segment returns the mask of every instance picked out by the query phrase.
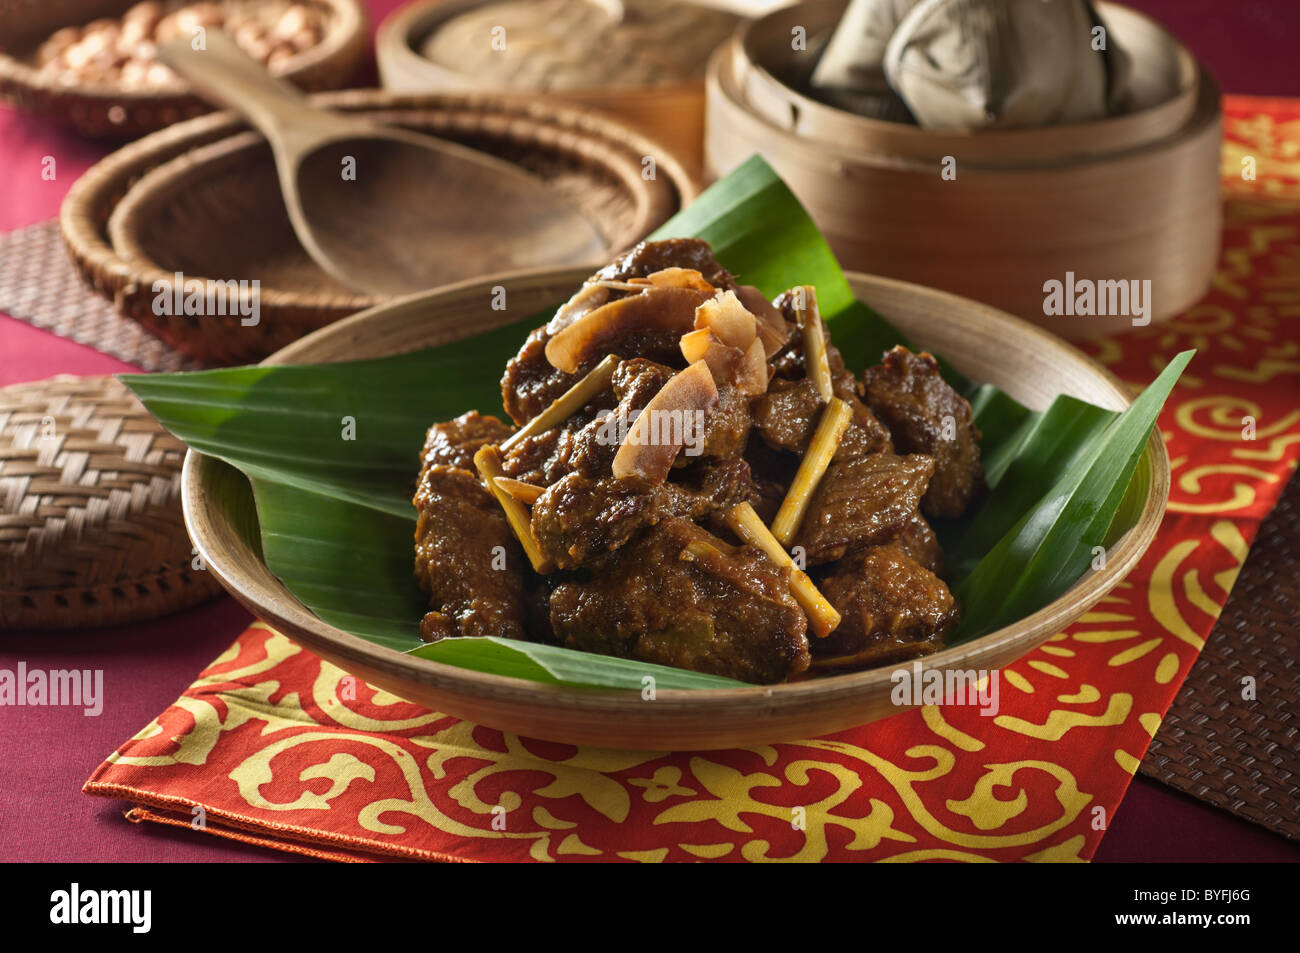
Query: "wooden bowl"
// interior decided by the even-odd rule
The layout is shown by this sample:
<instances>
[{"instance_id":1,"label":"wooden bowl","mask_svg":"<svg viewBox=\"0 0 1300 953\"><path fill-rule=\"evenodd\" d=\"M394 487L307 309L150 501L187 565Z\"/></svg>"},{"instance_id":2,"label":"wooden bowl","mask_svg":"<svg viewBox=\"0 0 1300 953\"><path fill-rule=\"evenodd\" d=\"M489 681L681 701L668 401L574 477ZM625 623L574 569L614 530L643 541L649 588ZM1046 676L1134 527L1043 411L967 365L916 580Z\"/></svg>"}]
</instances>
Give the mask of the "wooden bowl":
<instances>
[{"instance_id":1,"label":"wooden bowl","mask_svg":"<svg viewBox=\"0 0 1300 953\"><path fill-rule=\"evenodd\" d=\"M758 19L715 53L709 68L706 125L706 173L720 176L759 151L795 191L846 266L917 281L993 304L1068 338L1113 333L1132 328L1132 316L1057 316L1044 314L1044 282L1071 274L1091 280L1150 279L1153 322L1179 314L1205 294L1217 264L1221 218L1219 185L1220 111L1218 88L1181 46L1162 45L1163 31L1152 21L1118 4L1099 4L1114 41L1130 45L1144 87L1161 75L1174 80L1176 93L1127 114L1093 122L1032 129L953 133L860 117L813 100L794 89L841 14L846 0L814 0ZM790 51L790 30L800 24L809 32L808 52ZM948 157L955 161L956 180L941 179L940 170Z\"/></svg>"},{"instance_id":2,"label":"wooden bowl","mask_svg":"<svg viewBox=\"0 0 1300 953\"><path fill-rule=\"evenodd\" d=\"M649 87L599 88L546 92L547 98L608 113L674 152L694 174L702 169L705 99L705 84L703 80ZM376 60L384 88L400 92L460 91L486 88L473 77L444 67L417 52L426 40L443 22L480 4L484 0L425 0L404 6L382 22L376 34Z\"/></svg>"},{"instance_id":3,"label":"wooden bowl","mask_svg":"<svg viewBox=\"0 0 1300 953\"><path fill-rule=\"evenodd\" d=\"M65 85L40 75L29 59L39 45L55 31L67 26L80 26L102 17L118 17L133 5L136 0L0 0L0 98L18 109L69 125L85 136L131 138L213 110L209 104L190 94L182 80L164 87L133 90L106 84ZM322 41L293 58L281 75L308 92L335 89L347 85L364 62L368 48L368 20L358 0L311 0L329 11Z\"/></svg>"},{"instance_id":4,"label":"wooden bowl","mask_svg":"<svg viewBox=\"0 0 1300 953\"><path fill-rule=\"evenodd\" d=\"M379 303L377 299L345 289L318 267L301 247L287 218L268 145L231 113L222 112L183 123L130 144L92 167L71 189L61 211L61 228L74 260L91 285L111 299L117 309L191 357L214 364L256 361L324 324ZM486 94L403 95L357 90L323 94L314 100L321 105L439 135L506 158L547 179L589 211L608 239L610 256L635 243L695 197L699 186L676 159L612 120L559 105ZM176 271L190 279L260 280L260 320L256 326L240 326L238 316L155 315L155 287L171 289ZM654 178L644 177L643 155L658 155Z\"/></svg>"},{"instance_id":5,"label":"wooden bowl","mask_svg":"<svg viewBox=\"0 0 1300 953\"><path fill-rule=\"evenodd\" d=\"M191 450L182 473L182 495L187 528L212 573L258 617L317 654L385 690L431 708L503 730L560 742L646 750L718 749L813 737L886 717L899 710L892 702L889 668L781 685L706 691L661 691L651 703L635 692L579 690L478 673L404 655L336 629L315 616L278 581L263 562L249 487L237 469ZM996 310L952 295L885 278L855 274L848 276L856 294L921 346L944 355L973 380L993 383L1031 408L1044 409L1061 392L1119 411L1129 404L1128 391L1120 381L1068 344ZM482 308L491 284L505 284L512 303L511 313L541 311L565 299L586 275L582 270L550 270L464 283L367 311L322 330L275 354L266 364L327 363L408 352L490 329L514 318ZM1169 487L1169 462L1159 434L1153 434L1145 452L1150 474L1143 510L1137 524L1110 548L1103 570L1087 573L1063 597L1012 625L922 660L923 669L997 669L1022 656L1086 612L1127 574L1153 539L1163 514Z\"/></svg>"}]
</instances>

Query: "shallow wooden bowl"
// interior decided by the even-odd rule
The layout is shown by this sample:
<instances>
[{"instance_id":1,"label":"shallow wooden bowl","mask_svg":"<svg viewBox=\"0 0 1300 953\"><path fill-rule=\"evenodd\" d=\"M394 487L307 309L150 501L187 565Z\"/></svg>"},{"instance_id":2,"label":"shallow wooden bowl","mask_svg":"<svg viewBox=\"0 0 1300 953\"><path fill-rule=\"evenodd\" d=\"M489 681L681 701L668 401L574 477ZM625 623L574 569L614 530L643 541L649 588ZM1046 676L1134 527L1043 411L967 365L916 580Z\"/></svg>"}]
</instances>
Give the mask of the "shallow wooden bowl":
<instances>
[{"instance_id":1,"label":"shallow wooden bowl","mask_svg":"<svg viewBox=\"0 0 1300 953\"><path fill-rule=\"evenodd\" d=\"M377 304L379 300L342 287L311 260L292 231L267 144L232 113L222 112L182 123L129 144L95 165L72 186L60 212L61 229L73 260L91 285L113 301L116 309L190 356L213 365L256 361L325 324ZM396 94L373 90L351 90L317 95L316 104L444 137L507 159L553 184L598 222L612 255L635 243L695 197L699 186L674 157L610 118L564 106L490 94ZM177 271L187 280L260 280L260 321L244 327L238 315L186 316L154 313L155 286L169 294ZM654 177L643 175L645 154L657 155Z\"/></svg>"},{"instance_id":2,"label":"shallow wooden bowl","mask_svg":"<svg viewBox=\"0 0 1300 953\"><path fill-rule=\"evenodd\" d=\"M673 151L696 174L702 169L705 90L704 80L655 86L578 89L546 93L547 98L608 113ZM444 21L477 5L483 0L425 0L404 6L382 22L376 34L376 61L384 88L400 92L420 92L485 89L473 76L450 70L420 54L419 50L425 41Z\"/></svg>"},{"instance_id":3,"label":"shallow wooden bowl","mask_svg":"<svg viewBox=\"0 0 1300 953\"><path fill-rule=\"evenodd\" d=\"M696 750L751 745L816 736L883 718L899 711L892 702L889 668L781 685L710 691L661 691L651 703L635 692L580 690L473 672L407 656L336 629L315 616L275 578L263 562L248 483L236 469L190 450L183 470L182 489L186 525L208 567L235 597L260 618L320 656L383 689L436 710L523 735L568 743L648 750ZM1031 408L1043 408L1063 392L1118 411L1130 403L1125 385L1070 345L996 310L944 293L880 277L849 275L856 294L922 346L943 354L972 379L993 383ZM506 285L515 315L519 308L539 312L565 299L586 275L582 270L550 270L460 284L364 312L322 330L276 353L267 364L326 363L403 353L446 342L514 319L483 308L492 284ZM1146 451L1150 476L1140 520L1111 548L1103 570L1086 574L1067 594L1016 624L923 660L924 669L996 669L1022 656L1088 610L1127 574L1153 539L1164 511L1169 485L1169 461L1158 434L1153 434Z\"/></svg>"},{"instance_id":4,"label":"shallow wooden bowl","mask_svg":"<svg viewBox=\"0 0 1300 953\"><path fill-rule=\"evenodd\" d=\"M1114 41L1123 34L1144 88L1160 75L1173 80L1174 93L1127 114L1098 121L1035 129L940 132L858 116L815 101L794 89L842 12L846 0L816 0L776 11L752 23L716 52L709 65L706 116L706 175L724 175L758 151L801 199L844 266L919 282L989 303L1064 336L1075 338L1122 332L1133 327L1133 315L1046 315L1044 282L1074 277L1091 281L1150 280L1150 321L1172 318L1205 295L1217 264L1221 222L1219 166L1221 110L1217 85L1179 45L1167 46L1154 22L1118 4L1099 4ZM810 41L806 53L790 50L793 27L804 26ZM945 162L954 162L955 178L940 177Z\"/></svg>"},{"instance_id":5,"label":"shallow wooden bowl","mask_svg":"<svg viewBox=\"0 0 1300 953\"><path fill-rule=\"evenodd\" d=\"M137 0L0 0L0 99L19 109L69 125L84 135L113 138L134 137L210 111L212 106L190 93L184 81L147 89L125 89L115 85L87 82L69 86L40 75L30 60L39 45L55 31L67 26L80 26L103 17L119 17ZM368 20L358 0L311 0L328 11L322 41L286 62L282 76L307 91L330 90L348 85L365 59L368 46Z\"/></svg>"}]
</instances>

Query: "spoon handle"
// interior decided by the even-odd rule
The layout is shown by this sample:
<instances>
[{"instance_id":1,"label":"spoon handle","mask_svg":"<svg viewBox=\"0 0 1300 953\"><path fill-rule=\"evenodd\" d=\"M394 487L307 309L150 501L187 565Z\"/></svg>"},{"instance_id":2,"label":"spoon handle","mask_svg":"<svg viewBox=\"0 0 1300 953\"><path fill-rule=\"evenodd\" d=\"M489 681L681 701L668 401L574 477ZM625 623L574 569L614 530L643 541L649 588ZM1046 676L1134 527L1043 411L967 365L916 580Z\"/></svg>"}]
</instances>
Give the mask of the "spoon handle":
<instances>
[{"instance_id":1,"label":"spoon handle","mask_svg":"<svg viewBox=\"0 0 1300 953\"><path fill-rule=\"evenodd\" d=\"M311 107L303 93L286 81L271 75L262 64L248 55L224 31L208 30L199 49L195 47L199 40L177 39L157 45L158 58L190 83L198 94L209 101L236 109L278 149L291 154L326 135L357 128L354 122Z\"/></svg>"}]
</instances>

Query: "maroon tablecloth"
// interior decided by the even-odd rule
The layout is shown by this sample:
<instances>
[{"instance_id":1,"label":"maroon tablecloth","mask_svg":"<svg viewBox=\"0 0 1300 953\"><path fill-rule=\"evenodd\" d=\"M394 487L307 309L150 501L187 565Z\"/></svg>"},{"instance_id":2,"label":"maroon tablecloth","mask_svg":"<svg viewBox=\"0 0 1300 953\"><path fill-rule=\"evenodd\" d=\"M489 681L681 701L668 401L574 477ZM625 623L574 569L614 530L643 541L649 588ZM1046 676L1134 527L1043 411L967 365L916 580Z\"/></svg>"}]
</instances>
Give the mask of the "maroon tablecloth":
<instances>
[{"instance_id":1,"label":"maroon tablecloth","mask_svg":"<svg viewBox=\"0 0 1300 953\"><path fill-rule=\"evenodd\" d=\"M87 668L103 670L105 706L98 718L70 708L0 708L0 737L5 741L0 767L0 860L127 861L302 860L298 857L153 825L132 825L122 818L120 805L81 795L82 782L109 752L162 710L242 631L250 617L231 600L226 599L144 625L68 633L8 633L0 636L0 668ZM1300 96L1300 72L1295 69L1294 39L1300 35L1300 5L1291 0L1224 3L1219 0L1129 0L1174 28L1230 92ZM1298 860L1300 847L1138 775L1098 852L1096 860ZM82 141L53 127L0 109L0 232L53 217L71 182L106 151L101 144ZM133 370L126 364L0 314L0 385L41 379L57 373L96 374ZM395 0L366 0L376 23L399 5ZM49 182L41 176L44 156L56 157L56 178Z\"/></svg>"}]
</instances>

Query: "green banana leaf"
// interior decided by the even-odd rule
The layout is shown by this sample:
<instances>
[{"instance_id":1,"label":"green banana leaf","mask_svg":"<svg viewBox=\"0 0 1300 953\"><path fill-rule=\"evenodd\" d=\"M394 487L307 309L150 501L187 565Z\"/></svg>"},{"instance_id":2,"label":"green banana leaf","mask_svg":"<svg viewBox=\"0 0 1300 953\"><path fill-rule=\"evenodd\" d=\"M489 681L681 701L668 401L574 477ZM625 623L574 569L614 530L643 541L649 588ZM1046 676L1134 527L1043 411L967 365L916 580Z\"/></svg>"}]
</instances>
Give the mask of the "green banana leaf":
<instances>
[{"instance_id":1,"label":"green banana leaf","mask_svg":"<svg viewBox=\"0 0 1300 953\"><path fill-rule=\"evenodd\" d=\"M230 492L229 507L254 508L266 565L303 603L328 623L384 646L469 669L593 689L641 690L650 675L657 690L732 687L734 680L548 646L493 639L454 639L428 645L418 639L418 622L427 606L412 577L414 511L410 503L419 450L428 425L471 409L499 413L501 367L545 315L536 315L476 337L412 354L342 364L235 368L180 374L122 375L123 380L167 429L198 451L220 459L242 473L252 494ZM1136 460L1187 354L1123 415L1061 397L1049 410L1034 414L991 386L976 387L948 370L949 379L972 398L993 489L976 514L938 528L956 560L952 586L968 603L961 638L990 631L1013 609L1021 616L1057 598L1083 571L1076 558L1100 526L1101 539L1112 539L1133 523ZM831 251L793 194L757 156L712 187L653 237L699 237L711 242L718 260L741 280L772 296L795 284L814 284L831 333L850 367L861 371L903 337L855 298Z\"/></svg>"}]
</instances>

